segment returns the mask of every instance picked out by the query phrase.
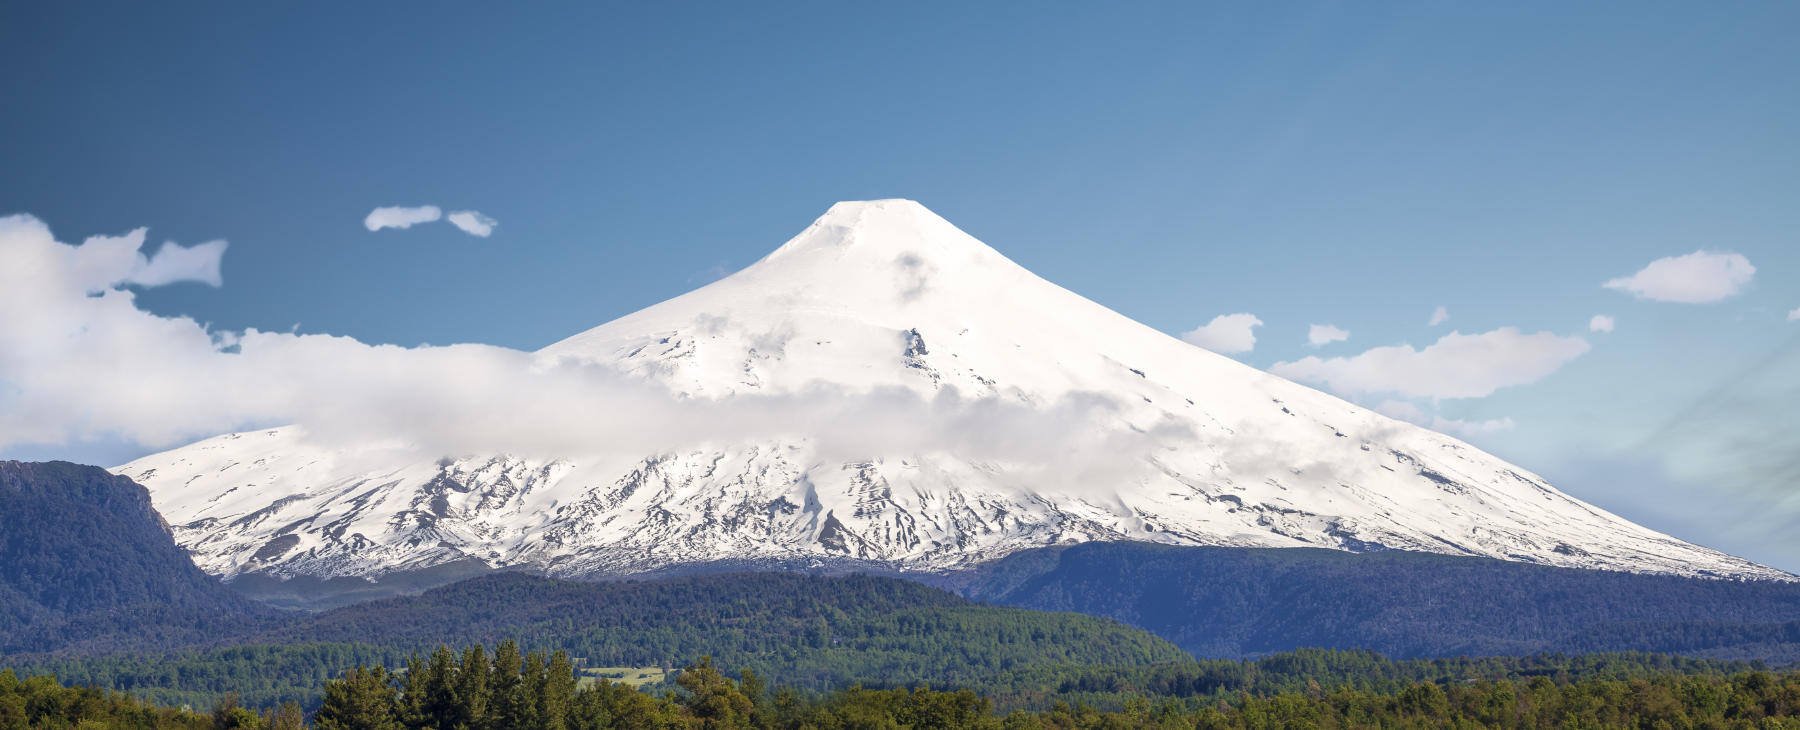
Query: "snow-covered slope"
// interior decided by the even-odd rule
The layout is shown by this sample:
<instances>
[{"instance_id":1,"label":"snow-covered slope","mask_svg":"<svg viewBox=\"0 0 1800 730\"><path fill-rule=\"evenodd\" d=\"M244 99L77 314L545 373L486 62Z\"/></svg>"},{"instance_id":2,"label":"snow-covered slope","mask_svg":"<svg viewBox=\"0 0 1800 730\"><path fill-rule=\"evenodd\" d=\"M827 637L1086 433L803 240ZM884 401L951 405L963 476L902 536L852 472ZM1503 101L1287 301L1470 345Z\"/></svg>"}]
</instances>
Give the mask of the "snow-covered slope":
<instances>
[{"instance_id":1,"label":"snow-covered slope","mask_svg":"<svg viewBox=\"0 0 1800 730\"><path fill-rule=\"evenodd\" d=\"M665 387L685 402L723 402L745 395L915 394L920 402L1002 403L1010 413L1060 418L1067 402L1106 403L1080 424L1096 443L1132 443L1111 455L1130 464L1048 479L1045 465L1018 451L990 458L909 438L847 457L812 434L783 433L624 455L601 448L545 460L486 455L392 461L383 450L320 447L299 427L225 435L132 462L116 470L141 482L202 568L217 574L369 576L474 558L494 566L529 566L563 576L623 572L714 560L863 560L903 569L951 569L1040 544L1127 539L1186 544L1421 550L1570 566L1681 574L1781 578L1786 574L1654 532L1563 494L1538 477L1449 437L1406 424L1181 342L1049 283L912 201L842 202L759 263L711 285L564 340L538 353L545 362L592 362ZM641 413L592 413L595 419L633 419Z\"/></svg>"}]
</instances>

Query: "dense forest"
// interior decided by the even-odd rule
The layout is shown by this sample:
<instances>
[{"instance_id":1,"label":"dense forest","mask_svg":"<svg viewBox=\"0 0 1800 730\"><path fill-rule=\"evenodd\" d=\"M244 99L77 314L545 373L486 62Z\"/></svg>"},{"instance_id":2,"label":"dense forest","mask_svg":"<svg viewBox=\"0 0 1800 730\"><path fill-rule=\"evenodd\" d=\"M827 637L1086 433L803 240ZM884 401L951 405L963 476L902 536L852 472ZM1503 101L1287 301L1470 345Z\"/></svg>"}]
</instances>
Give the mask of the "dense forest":
<instances>
[{"instance_id":1,"label":"dense forest","mask_svg":"<svg viewBox=\"0 0 1800 730\"><path fill-rule=\"evenodd\" d=\"M1300 687L1261 693L1244 690L1184 698L1133 694L1114 709L1060 701L1040 710L998 710L991 698L967 689L854 687L817 695L774 686L750 669L731 675L709 657L680 670L669 688L647 692L607 679L583 680L571 658L563 652L523 654L509 641L490 651L477 645L459 653L443 647L392 672L383 666L357 666L323 683L321 702L309 725L320 730L401 730L447 728L510 730L667 729L822 730L861 728L1123 729L1130 728L1551 728L1555 727L1800 728L1800 672L1657 672L1629 679L1547 673L1521 678L1444 682L1417 680L1395 684L1325 686L1313 680ZM297 730L310 722L301 708L290 703L256 712L228 694L205 713L157 707L122 694L66 687L45 676L21 681L9 670L0 672L0 728L259 728Z\"/></svg>"},{"instance_id":2,"label":"dense forest","mask_svg":"<svg viewBox=\"0 0 1800 730\"><path fill-rule=\"evenodd\" d=\"M1199 656L1253 656L1305 647L1363 648L1398 657L1642 651L1679 653L1704 657L1760 660L1778 665L1800 664L1800 583L1711 580L1559 568L1486 559L1391 551L1359 554L1331 550L1182 547L1135 543L1090 543L1077 546L1024 551L949 582L968 596L1004 605L1111 617L1152 632Z\"/></svg>"},{"instance_id":3,"label":"dense forest","mask_svg":"<svg viewBox=\"0 0 1800 730\"><path fill-rule=\"evenodd\" d=\"M1546 678L1559 683L1596 680L1629 681L1668 675L1724 675L1761 669L1758 665L1645 654L1392 660L1364 651L1305 650L1252 660L1183 660L1136 666L1106 666L1075 663L1034 665L1028 671L998 672L992 677L973 676L965 683L893 681L873 672L824 686L793 685L755 663L715 662L750 672L810 698L851 685L875 689L927 687L976 690L1000 709L1044 709L1060 703L1117 709L1139 697L1211 702L1246 694L1261 696L1299 692L1312 688L1396 692L1415 683L1454 684ZM352 644L298 644L242 648L171 656L62 659L17 666L23 674L53 674L74 685L115 688L165 705L206 707L231 694L247 705L270 707L292 702L307 708L318 707L324 683L350 667L376 665L401 666L419 653ZM588 677L618 676L621 665L575 656L570 661ZM959 657L933 657L927 662L958 663ZM652 688L669 685L666 677L647 684Z\"/></svg>"},{"instance_id":4,"label":"dense forest","mask_svg":"<svg viewBox=\"0 0 1800 730\"><path fill-rule=\"evenodd\" d=\"M324 679L358 663L388 663L440 645L494 644L510 638L530 647L565 651L590 666L678 667L709 654L730 666L751 668L787 686L814 692L875 680L890 686L958 686L1005 694L1054 689L1071 667L1124 668L1181 662L1189 657L1165 640L1108 619L979 605L937 589L905 581L865 576L825 577L765 572L595 584L557 581L518 574L493 575L406 597L350 606L254 634L181 650L17 656L9 665L34 672L52 672L70 681L127 690L165 702L201 705L223 692L236 691L255 703L311 699Z\"/></svg>"},{"instance_id":5,"label":"dense forest","mask_svg":"<svg viewBox=\"0 0 1800 730\"><path fill-rule=\"evenodd\" d=\"M1136 665L1185 657L1171 644L1107 618L980 605L940 590L907 581L860 575L831 577L778 573L747 573L603 583L557 581L520 574L502 574L467 581L413 596L366 603L336 610L251 637L257 644L303 641L355 641L378 635L386 645L415 649L515 639L618 665L681 663L707 653L735 663L774 662L789 666L818 656L828 666L838 654L854 655L857 662L891 664L898 681L920 681L927 677L903 675L922 658L957 653L974 660L967 670L984 676L1012 664L1057 663ZM826 687L836 680L826 668L820 676L791 675L788 682ZM962 676L944 676L943 681L962 682Z\"/></svg>"},{"instance_id":6,"label":"dense forest","mask_svg":"<svg viewBox=\"0 0 1800 730\"><path fill-rule=\"evenodd\" d=\"M13 670L0 670L0 730L25 730L29 728L157 728L202 730L214 727L210 717L204 717L189 711L159 707L124 693L84 687L67 687L48 676L35 676L21 680Z\"/></svg>"}]
</instances>

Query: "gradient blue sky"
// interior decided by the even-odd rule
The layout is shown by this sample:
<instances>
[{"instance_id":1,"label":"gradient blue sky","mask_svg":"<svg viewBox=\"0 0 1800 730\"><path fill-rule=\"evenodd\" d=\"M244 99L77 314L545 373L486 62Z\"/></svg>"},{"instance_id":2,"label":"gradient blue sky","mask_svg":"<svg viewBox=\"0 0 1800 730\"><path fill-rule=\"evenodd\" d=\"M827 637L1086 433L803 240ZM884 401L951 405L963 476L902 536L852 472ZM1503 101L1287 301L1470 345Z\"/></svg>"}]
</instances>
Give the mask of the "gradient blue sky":
<instances>
[{"instance_id":1,"label":"gradient blue sky","mask_svg":"<svg viewBox=\"0 0 1800 730\"><path fill-rule=\"evenodd\" d=\"M687 290L765 254L838 199L913 197L1043 276L1172 335L1235 311L1261 318L1256 349L1238 357L1257 366L1511 326L1586 338L1593 349L1546 378L1485 397L1420 404L1447 419L1513 419L1514 429L1468 438L1630 518L1791 570L1800 569L1800 502L1793 457L1719 463L1706 422L1736 422L1733 444L1760 454L1795 454L1800 287L1800 4L1601 3L881 4L819 2L537 5L418 3L376 5L49 3L0 6L0 213L32 213L67 241L149 225L152 242L229 239L222 289L189 283L143 291L144 307L232 328L297 329L396 344L479 342L531 349ZM1700 249L1742 253L1758 271L1743 293L1712 305L1642 301L1600 286L1660 258ZM374 206L427 204L480 210L502 223L482 240L442 224L368 233L361 220ZM127 443L0 447L0 455L115 462L144 451ZM1315 349L1305 339L1314 322L1348 329L1351 339ZM1593 314L1614 315L1616 332L1588 333ZM1440 328L1425 324L1437 305L1452 315Z\"/></svg>"}]
</instances>

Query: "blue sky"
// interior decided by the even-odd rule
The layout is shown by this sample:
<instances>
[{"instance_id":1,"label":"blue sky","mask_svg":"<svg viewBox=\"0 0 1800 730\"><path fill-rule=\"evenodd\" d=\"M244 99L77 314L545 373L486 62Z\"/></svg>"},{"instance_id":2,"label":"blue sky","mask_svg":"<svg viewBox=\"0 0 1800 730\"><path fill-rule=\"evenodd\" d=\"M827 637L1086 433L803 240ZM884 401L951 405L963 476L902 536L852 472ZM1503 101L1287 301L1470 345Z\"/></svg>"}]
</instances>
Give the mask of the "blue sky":
<instances>
[{"instance_id":1,"label":"blue sky","mask_svg":"<svg viewBox=\"0 0 1800 730\"><path fill-rule=\"evenodd\" d=\"M394 344L477 342L531 349L674 295L762 256L838 199L913 197L1043 276L1172 335L1239 311L1259 318L1254 349L1235 356L1262 368L1312 355L1327 358L1509 327L1585 340L1592 347L1544 377L1478 398L1414 400L1430 416L1471 422L1510 419L1513 427L1468 438L1630 518L1791 570L1800 569L1798 471L1789 460L1720 459L1717 437L1762 455L1800 452L1787 406L1800 407L1800 324L1786 318L1800 303L1800 167L1800 6L1785 4L1540 3L974 4L713 3L534 6L417 3L319 9L295 5L8 4L0 13L0 213L31 213L67 241L149 226L149 243L229 240L221 288L192 283L144 289L138 302L155 313L189 315L218 327L329 333ZM1719 302L1655 302L1601 286L1663 258L1703 250L1740 254L1755 276ZM501 223L484 239L441 223L370 233L362 222L374 206L425 204L480 211ZM145 449L124 443L0 445L0 455L116 461ZM1350 339L1315 348L1306 342L1309 324L1340 326ZM1594 314L1614 316L1614 332L1588 332ZM1451 319L1426 325L1438 305Z\"/></svg>"}]
</instances>

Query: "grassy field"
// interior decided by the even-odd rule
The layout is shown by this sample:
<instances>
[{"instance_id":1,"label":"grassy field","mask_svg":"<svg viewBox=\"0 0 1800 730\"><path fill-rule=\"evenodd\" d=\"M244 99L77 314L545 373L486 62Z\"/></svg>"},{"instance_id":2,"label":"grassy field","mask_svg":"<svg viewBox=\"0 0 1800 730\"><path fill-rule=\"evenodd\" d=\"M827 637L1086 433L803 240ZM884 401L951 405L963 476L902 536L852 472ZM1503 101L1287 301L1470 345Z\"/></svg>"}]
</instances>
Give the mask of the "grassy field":
<instances>
[{"instance_id":1,"label":"grassy field","mask_svg":"<svg viewBox=\"0 0 1800 730\"><path fill-rule=\"evenodd\" d=\"M602 678L636 687L664 682L668 674L662 667L582 667L580 671L580 682L586 684Z\"/></svg>"}]
</instances>

